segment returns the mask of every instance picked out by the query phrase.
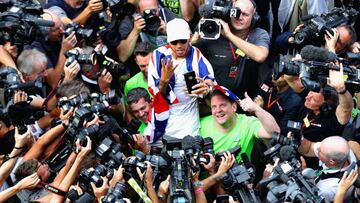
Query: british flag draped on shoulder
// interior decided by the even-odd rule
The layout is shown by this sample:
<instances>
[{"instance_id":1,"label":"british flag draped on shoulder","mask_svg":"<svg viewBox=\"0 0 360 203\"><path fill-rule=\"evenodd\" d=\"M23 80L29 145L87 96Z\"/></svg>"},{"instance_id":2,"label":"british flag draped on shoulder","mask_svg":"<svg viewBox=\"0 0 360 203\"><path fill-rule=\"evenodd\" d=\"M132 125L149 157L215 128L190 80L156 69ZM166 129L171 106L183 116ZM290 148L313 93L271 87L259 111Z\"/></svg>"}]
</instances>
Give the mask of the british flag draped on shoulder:
<instances>
[{"instance_id":1,"label":"british flag draped on shoulder","mask_svg":"<svg viewBox=\"0 0 360 203\"><path fill-rule=\"evenodd\" d=\"M164 135L170 113L169 114L170 104L176 104L179 102L173 90L175 83L175 76L173 75L170 80L168 86L166 90L166 98L159 92L158 86L160 81L161 75L161 60L163 59L166 61L172 58L172 51L170 45L169 45L158 48L154 51L150 60L148 70L148 83L149 91L153 96L153 104L148 117L148 126L151 130L151 134L146 136L150 143L154 143L158 140ZM186 66L188 71L195 71L196 75L203 79L209 79L214 80L213 72L211 64L205 59L198 48L190 46L189 51L186 58Z\"/></svg>"}]
</instances>

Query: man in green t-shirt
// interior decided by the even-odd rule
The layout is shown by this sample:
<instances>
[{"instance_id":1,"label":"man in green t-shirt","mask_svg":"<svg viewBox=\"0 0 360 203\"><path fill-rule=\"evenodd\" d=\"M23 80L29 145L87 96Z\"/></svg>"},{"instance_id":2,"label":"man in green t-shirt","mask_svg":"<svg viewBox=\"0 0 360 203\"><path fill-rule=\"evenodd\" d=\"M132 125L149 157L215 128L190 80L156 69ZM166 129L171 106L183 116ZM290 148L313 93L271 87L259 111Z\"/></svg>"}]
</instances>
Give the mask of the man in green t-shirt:
<instances>
[{"instance_id":1,"label":"man in green t-shirt","mask_svg":"<svg viewBox=\"0 0 360 203\"><path fill-rule=\"evenodd\" d=\"M267 139L271 138L273 133L281 131L279 127L272 115L264 110L253 102L251 98L245 93L245 99L241 100L237 98L237 96L224 87L216 85L211 95L211 107L212 115L202 118L200 122L201 129L199 134L203 137L212 137L214 144L214 151L216 152L228 150L236 146L241 146L241 153L246 153L249 158L254 144L255 138L262 138ZM245 112L253 113L256 117L236 113L238 103ZM236 158L239 162L241 159L240 154Z\"/></svg>"},{"instance_id":2,"label":"man in green t-shirt","mask_svg":"<svg viewBox=\"0 0 360 203\"><path fill-rule=\"evenodd\" d=\"M139 87L141 87L147 90L148 86L147 80L148 66L152 53L153 49L151 44L148 42L140 42L136 44L134 51L135 60L141 71L128 80L125 85L124 92L125 98L127 98L128 92L133 89Z\"/></svg>"},{"instance_id":3,"label":"man in green t-shirt","mask_svg":"<svg viewBox=\"0 0 360 203\"><path fill-rule=\"evenodd\" d=\"M138 131L139 134L135 134L133 137L135 142L135 144L134 148L141 151L145 153L149 153L150 151L150 146L147 144L146 137L144 137L144 131L147 126L147 119L150 109L151 109L152 101L148 93L147 89L145 89L141 87L137 87L129 91L126 100L127 100L128 110L133 117L137 119L141 122L141 124L137 131Z\"/></svg>"}]
</instances>

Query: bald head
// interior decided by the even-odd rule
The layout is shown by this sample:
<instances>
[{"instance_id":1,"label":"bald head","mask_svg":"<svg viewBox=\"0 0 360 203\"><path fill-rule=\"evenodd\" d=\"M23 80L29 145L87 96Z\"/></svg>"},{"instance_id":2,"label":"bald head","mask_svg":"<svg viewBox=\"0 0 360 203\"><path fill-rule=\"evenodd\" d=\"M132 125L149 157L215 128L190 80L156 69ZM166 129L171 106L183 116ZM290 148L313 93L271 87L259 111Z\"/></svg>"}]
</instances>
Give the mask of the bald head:
<instances>
[{"instance_id":1,"label":"bald head","mask_svg":"<svg viewBox=\"0 0 360 203\"><path fill-rule=\"evenodd\" d=\"M347 159L350 151L350 148L347 141L343 138L339 136L332 136L325 139L321 142L321 146L320 146L322 154L325 156L326 160L327 161L321 160L325 163L332 166L337 167L341 166Z\"/></svg>"},{"instance_id":2,"label":"bald head","mask_svg":"<svg viewBox=\"0 0 360 203\"><path fill-rule=\"evenodd\" d=\"M145 10L159 9L158 8L158 4L157 0L140 0L139 3L139 10L141 13Z\"/></svg>"},{"instance_id":3,"label":"bald head","mask_svg":"<svg viewBox=\"0 0 360 203\"><path fill-rule=\"evenodd\" d=\"M45 9L44 12L44 14L42 16L44 20L54 21L54 26L50 28L49 32L48 41L53 42L61 42L63 34L63 24L60 18L53 12L49 10Z\"/></svg>"}]
</instances>

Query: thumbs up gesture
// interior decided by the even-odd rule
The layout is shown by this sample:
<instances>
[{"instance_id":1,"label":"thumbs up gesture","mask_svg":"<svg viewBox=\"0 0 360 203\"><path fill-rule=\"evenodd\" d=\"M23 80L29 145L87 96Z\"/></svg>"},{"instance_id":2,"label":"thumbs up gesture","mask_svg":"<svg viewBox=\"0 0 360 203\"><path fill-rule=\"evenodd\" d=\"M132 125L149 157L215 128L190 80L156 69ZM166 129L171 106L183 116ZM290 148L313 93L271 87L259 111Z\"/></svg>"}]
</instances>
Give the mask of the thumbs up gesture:
<instances>
[{"instance_id":1,"label":"thumbs up gesture","mask_svg":"<svg viewBox=\"0 0 360 203\"><path fill-rule=\"evenodd\" d=\"M245 97L244 99L240 101L240 107L245 111L251 113L255 113L255 111L257 111L259 107L248 95L246 91L244 95Z\"/></svg>"}]
</instances>

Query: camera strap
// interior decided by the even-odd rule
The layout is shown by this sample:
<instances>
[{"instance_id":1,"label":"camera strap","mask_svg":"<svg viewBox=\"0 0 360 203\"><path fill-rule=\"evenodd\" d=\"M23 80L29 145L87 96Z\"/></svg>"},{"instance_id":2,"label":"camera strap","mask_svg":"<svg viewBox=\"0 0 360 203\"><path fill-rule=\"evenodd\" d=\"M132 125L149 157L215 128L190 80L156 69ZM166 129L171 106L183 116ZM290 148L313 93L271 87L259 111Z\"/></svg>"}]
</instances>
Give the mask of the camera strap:
<instances>
[{"instance_id":1,"label":"camera strap","mask_svg":"<svg viewBox=\"0 0 360 203\"><path fill-rule=\"evenodd\" d=\"M66 196L67 194L68 193L57 188L46 183L41 181L40 184L41 186L42 184L43 188L52 193L54 193L61 196Z\"/></svg>"},{"instance_id":2,"label":"camera strap","mask_svg":"<svg viewBox=\"0 0 360 203\"><path fill-rule=\"evenodd\" d=\"M145 203L152 203L151 199L150 199L137 183L134 179L134 178L131 177L128 181L127 179L127 181L129 184L135 191L140 197L144 202Z\"/></svg>"},{"instance_id":3,"label":"camera strap","mask_svg":"<svg viewBox=\"0 0 360 203\"><path fill-rule=\"evenodd\" d=\"M55 90L56 90L58 86L62 83L64 77L63 74L57 83L56 86L54 86L50 92L46 97L42 105L43 110L46 111L47 111L47 105L49 100L53 97L56 92Z\"/></svg>"},{"instance_id":4,"label":"camera strap","mask_svg":"<svg viewBox=\"0 0 360 203\"><path fill-rule=\"evenodd\" d=\"M271 102L272 94L273 93L271 90L270 92L267 104L266 110L268 110L276 103L278 106L280 111L283 111L283 109L280 105L278 101L280 100L280 97L275 99L272 101Z\"/></svg>"}]
</instances>

